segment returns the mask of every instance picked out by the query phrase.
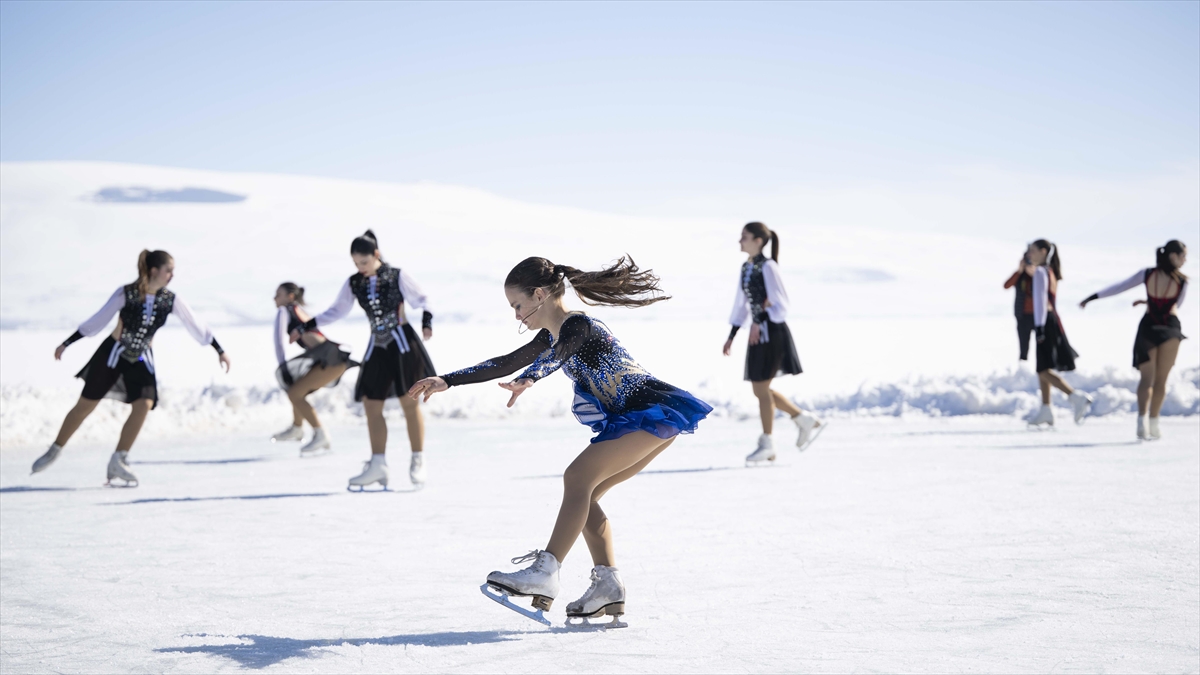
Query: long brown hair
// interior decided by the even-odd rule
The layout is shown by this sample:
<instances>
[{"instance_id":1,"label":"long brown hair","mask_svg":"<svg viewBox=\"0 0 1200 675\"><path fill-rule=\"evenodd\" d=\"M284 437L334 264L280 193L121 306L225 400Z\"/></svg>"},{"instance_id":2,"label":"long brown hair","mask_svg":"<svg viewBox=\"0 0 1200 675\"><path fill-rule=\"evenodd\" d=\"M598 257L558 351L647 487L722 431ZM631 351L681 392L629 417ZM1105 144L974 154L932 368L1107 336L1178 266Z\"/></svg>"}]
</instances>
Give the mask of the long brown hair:
<instances>
[{"instance_id":1,"label":"long brown hair","mask_svg":"<svg viewBox=\"0 0 1200 675\"><path fill-rule=\"evenodd\" d=\"M769 229L763 223L755 221L745 225L743 229L751 233L754 238L763 241L764 250L768 242L771 246L771 258L778 263L779 247L779 238L776 232Z\"/></svg>"},{"instance_id":2,"label":"long brown hair","mask_svg":"<svg viewBox=\"0 0 1200 675\"><path fill-rule=\"evenodd\" d=\"M530 296L536 288L546 288L551 297L560 297L565 293L567 281L583 303L594 306L610 306L641 307L669 299L659 287L659 278L650 270L640 270L630 255L624 255L609 266L594 272L588 272L564 265L557 265L544 258L532 257L523 260L511 270L506 279L505 286L519 289Z\"/></svg>"},{"instance_id":3,"label":"long brown hair","mask_svg":"<svg viewBox=\"0 0 1200 675\"><path fill-rule=\"evenodd\" d=\"M1164 246L1160 247L1156 250L1156 268L1174 279L1181 284L1188 279L1170 260L1170 254L1181 254L1185 251L1186 247L1180 240L1170 240Z\"/></svg>"},{"instance_id":4,"label":"long brown hair","mask_svg":"<svg viewBox=\"0 0 1200 675\"><path fill-rule=\"evenodd\" d=\"M1057 280L1061 281L1063 278L1061 271L1061 264L1058 247L1053 243L1044 239L1039 239L1031 243L1038 248L1049 252L1047 260L1047 264L1053 272Z\"/></svg>"},{"instance_id":5,"label":"long brown hair","mask_svg":"<svg viewBox=\"0 0 1200 675\"><path fill-rule=\"evenodd\" d=\"M174 260L169 253L163 250L158 250L152 251L145 249L139 253L137 264L138 270L138 278L136 283L139 293L143 296L147 295L151 269L159 269Z\"/></svg>"},{"instance_id":6,"label":"long brown hair","mask_svg":"<svg viewBox=\"0 0 1200 675\"><path fill-rule=\"evenodd\" d=\"M292 282L282 282L279 287L286 293L293 296L293 300L296 305L305 305L304 296L305 289Z\"/></svg>"}]
</instances>

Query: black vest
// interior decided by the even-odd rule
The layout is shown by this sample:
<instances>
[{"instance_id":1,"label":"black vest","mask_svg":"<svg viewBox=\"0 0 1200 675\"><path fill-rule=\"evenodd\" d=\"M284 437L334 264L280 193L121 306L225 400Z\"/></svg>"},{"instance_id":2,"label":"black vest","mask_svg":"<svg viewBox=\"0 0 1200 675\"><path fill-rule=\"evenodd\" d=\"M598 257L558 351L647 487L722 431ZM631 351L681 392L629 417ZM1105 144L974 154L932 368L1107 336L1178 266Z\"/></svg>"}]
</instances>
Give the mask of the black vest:
<instances>
[{"instance_id":1,"label":"black vest","mask_svg":"<svg viewBox=\"0 0 1200 675\"><path fill-rule=\"evenodd\" d=\"M741 281L743 291L749 302L751 311L751 320L755 323L760 323L767 320L768 316L763 305L767 299L767 293L762 269L767 260L764 255L760 254L750 261L745 262L742 267L742 276Z\"/></svg>"},{"instance_id":2,"label":"black vest","mask_svg":"<svg viewBox=\"0 0 1200 675\"><path fill-rule=\"evenodd\" d=\"M135 283L124 286L125 303L119 313L122 329L119 343L124 347L122 357L135 362L146 350L156 331L164 325L172 309L175 296L171 291L162 288L156 295L148 315L145 311L145 299Z\"/></svg>"},{"instance_id":3,"label":"black vest","mask_svg":"<svg viewBox=\"0 0 1200 675\"><path fill-rule=\"evenodd\" d=\"M385 346L392 341L391 333L401 325L400 310L404 297L400 289L400 270L385 263L376 271L374 295L370 292L371 278L359 273L350 277L349 281L350 289L367 315L377 346Z\"/></svg>"}]
</instances>

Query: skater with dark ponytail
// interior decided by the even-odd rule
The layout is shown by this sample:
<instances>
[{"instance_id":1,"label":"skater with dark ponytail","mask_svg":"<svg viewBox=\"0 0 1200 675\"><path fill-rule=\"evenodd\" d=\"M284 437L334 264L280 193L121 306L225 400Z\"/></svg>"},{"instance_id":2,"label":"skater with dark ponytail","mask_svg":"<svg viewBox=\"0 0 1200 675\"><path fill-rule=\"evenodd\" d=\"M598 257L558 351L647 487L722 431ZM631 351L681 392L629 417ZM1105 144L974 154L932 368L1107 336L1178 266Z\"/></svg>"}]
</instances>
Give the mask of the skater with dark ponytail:
<instances>
[{"instance_id":1,"label":"skater with dark ponytail","mask_svg":"<svg viewBox=\"0 0 1200 675\"><path fill-rule=\"evenodd\" d=\"M383 261L374 231L368 230L351 242L350 253L358 272L347 278L331 308L290 332L293 339L300 339L303 331L311 332L347 316L356 302L366 313L372 330L363 358L355 390L355 399L362 402L367 420L372 454L363 471L349 480L349 487L361 488L379 482L385 490L388 483L386 452L388 431L383 412L385 399L398 397L405 415L412 454L410 460L410 479L415 486L424 485L426 474L423 458L424 426L418 402L403 395L415 382L436 372L422 341L432 339L432 312L428 298L408 273ZM408 321L404 309L405 303L422 310L422 327L419 335Z\"/></svg>"},{"instance_id":2,"label":"skater with dark ponytail","mask_svg":"<svg viewBox=\"0 0 1200 675\"><path fill-rule=\"evenodd\" d=\"M1091 295L1080 303L1081 309L1095 299L1110 297L1139 286L1145 285L1147 299L1133 302L1134 306L1145 304L1146 310L1139 324L1133 349L1133 366L1139 370L1137 438L1145 440L1156 440L1161 438L1159 419L1167 388L1167 380L1176 360L1182 339L1186 339L1177 312L1186 297L1188 278L1180 271L1187 258L1187 248L1180 240L1172 240L1156 250L1156 267L1139 270L1129 278ZM1145 418L1149 412L1149 425Z\"/></svg>"},{"instance_id":3,"label":"skater with dark ponytail","mask_svg":"<svg viewBox=\"0 0 1200 675\"><path fill-rule=\"evenodd\" d=\"M770 388L772 381L776 376L801 374L802 369L786 319L789 303L778 264L779 252L779 235L759 222L751 222L743 227L739 244L748 259L742 266L730 321L732 327L723 349L723 355L730 355L735 336L747 319L751 320L744 378L751 382L753 391L759 403L762 431L755 451L746 457L747 465L776 460L772 436L776 408L788 414L799 430L796 446L803 450L814 440L822 423L817 417L800 409L782 394ZM770 259L763 254L769 243L771 251Z\"/></svg>"},{"instance_id":4,"label":"skater with dark ponytail","mask_svg":"<svg viewBox=\"0 0 1200 675\"><path fill-rule=\"evenodd\" d=\"M70 438L103 398L111 398L130 404L131 410L107 469L108 485L117 478L127 486L136 486L138 481L128 467L127 456L150 410L157 406L158 395L156 373L152 347L154 336L170 316L176 316L194 339L202 345L213 346L219 362L228 372L231 362L207 326L197 320L184 301L166 288L173 277L175 264L171 254L161 250L142 250L137 259L138 278L134 282L117 288L99 311L80 325L77 331L55 349L54 358L59 361L67 347L80 339L99 334L114 316L119 317L115 329L101 344L88 363L76 376L85 382L80 399L65 418L55 442L33 465L32 473L42 472L52 464Z\"/></svg>"},{"instance_id":5,"label":"skater with dark ponytail","mask_svg":"<svg viewBox=\"0 0 1200 675\"><path fill-rule=\"evenodd\" d=\"M305 331L305 325L310 318L304 308L304 288L292 282L283 282L277 289L274 300L278 309L274 333L276 354L279 365L276 371L277 381L287 393L293 409L293 425L271 437L273 442L303 440L303 422L307 419L313 430L313 437L299 451L304 458L331 447L331 442L314 409L307 401L307 396L322 387L336 387L346 370L360 365L339 344L328 340L319 330ZM304 353L289 360L286 355L286 345L289 341L298 343L305 349ZM294 331L300 334L295 340L290 337Z\"/></svg>"},{"instance_id":6,"label":"skater with dark ponytail","mask_svg":"<svg viewBox=\"0 0 1200 675\"><path fill-rule=\"evenodd\" d=\"M1036 339L1036 369L1038 376L1042 405L1029 421L1032 426L1054 425L1054 417L1051 405L1051 386L1068 395L1076 424L1081 424L1091 407L1092 399L1084 393L1075 390L1063 380L1057 371L1070 371L1075 369L1075 359L1079 356L1069 343L1056 304L1058 284L1063 278L1058 246L1044 239L1039 239L1028 245L1026 257L1029 261L1025 271L1033 280L1032 286L1034 323Z\"/></svg>"},{"instance_id":7,"label":"skater with dark ponytail","mask_svg":"<svg viewBox=\"0 0 1200 675\"><path fill-rule=\"evenodd\" d=\"M532 341L516 351L455 372L418 381L408 395L425 399L447 388L501 378L525 369L516 379L499 385L510 393L509 408L525 390L560 368L574 381L573 414L596 433L589 446L565 469L563 498L556 524L545 550L535 550L512 561L533 563L527 568L514 573L491 572L485 584L503 595L488 595L521 613L532 614L509 603L507 595L531 596L539 618L558 594L560 564L582 532L594 563L591 586L581 599L567 605L567 617L619 616L624 613L625 590L616 569L611 525L598 503L609 489L637 474L673 442L678 433L691 433L713 408L686 392L655 378L635 362L603 323L582 313L568 311L563 300L568 286L586 305L641 307L666 300L652 271L642 270L626 255L600 271L586 272L539 257L527 258L511 270L505 282L505 294L521 326L538 332Z\"/></svg>"}]
</instances>

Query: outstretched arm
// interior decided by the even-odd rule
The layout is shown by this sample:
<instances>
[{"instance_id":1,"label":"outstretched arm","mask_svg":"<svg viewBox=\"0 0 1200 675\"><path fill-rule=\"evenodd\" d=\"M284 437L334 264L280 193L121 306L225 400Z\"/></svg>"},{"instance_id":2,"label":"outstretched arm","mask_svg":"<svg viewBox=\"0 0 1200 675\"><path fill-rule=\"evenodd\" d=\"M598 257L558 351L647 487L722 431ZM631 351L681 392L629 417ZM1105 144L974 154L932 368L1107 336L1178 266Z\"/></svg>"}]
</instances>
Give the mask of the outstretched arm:
<instances>
[{"instance_id":1,"label":"outstretched arm","mask_svg":"<svg viewBox=\"0 0 1200 675\"><path fill-rule=\"evenodd\" d=\"M231 366L231 361L212 333L209 327L194 316L189 306L177 294L172 307L172 314L178 317L192 337L200 344L212 346L218 355L219 361L228 373Z\"/></svg>"},{"instance_id":2,"label":"outstretched arm","mask_svg":"<svg viewBox=\"0 0 1200 675\"><path fill-rule=\"evenodd\" d=\"M1125 280L1107 287L1083 300L1080 304L1081 308L1086 306L1089 302L1094 300L1113 296L1124 292L1134 288L1144 283L1146 272L1142 270Z\"/></svg>"},{"instance_id":3,"label":"outstretched arm","mask_svg":"<svg viewBox=\"0 0 1200 675\"><path fill-rule=\"evenodd\" d=\"M313 330L321 326L326 326L347 316L354 304L354 297L347 278L332 305L325 311L306 322L306 329Z\"/></svg>"},{"instance_id":4,"label":"outstretched arm","mask_svg":"<svg viewBox=\"0 0 1200 675\"><path fill-rule=\"evenodd\" d=\"M119 286L98 312L80 324L77 330L55 349L55 359L59 361L66 348L83 337L91 337L103 330L108 323L124 306L124 288Z\"/></svg>"},{"instance_id":5,"label":"outstretched arm","mask_svg":"<svg viewBox=\"0 0 1200 675\"><path fill-rule=\"evenodd\" d=\"M549 331L541 330L532 341L513 352L505 355L494 357L478 364L442 376L425 378L415 383L407 394L414 399L423 397L426 402L435 393L446 390L451 386L483 382L507 376L534 362L539 354L549 349L551 341Z\"/></svg>"}]
</instances>

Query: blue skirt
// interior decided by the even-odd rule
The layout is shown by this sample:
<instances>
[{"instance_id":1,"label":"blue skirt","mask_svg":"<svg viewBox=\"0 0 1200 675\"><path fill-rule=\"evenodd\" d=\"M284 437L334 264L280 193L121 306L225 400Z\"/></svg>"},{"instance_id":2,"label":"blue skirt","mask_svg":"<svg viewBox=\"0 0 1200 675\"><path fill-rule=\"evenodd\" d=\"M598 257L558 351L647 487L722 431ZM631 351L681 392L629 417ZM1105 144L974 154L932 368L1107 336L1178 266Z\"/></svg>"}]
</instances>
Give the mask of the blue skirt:
<instances>
[{"instance_id":1,"label":"blue skirt","mask_svg":"<svg viewBox=\"0 0 1200 675\"><path fill-rule=\"evenodd\" d=\"M597 398L576 386L572 411L578 420L598 435L591 439L592 443L613 440L637 431L645 431L663 439L668 439L682 433L693 433L701 420L705 419L714 408L684 390L672 388L665 396L664 400L642 409L617 414L606 411Z\"/></svg>"}]
</instances>

